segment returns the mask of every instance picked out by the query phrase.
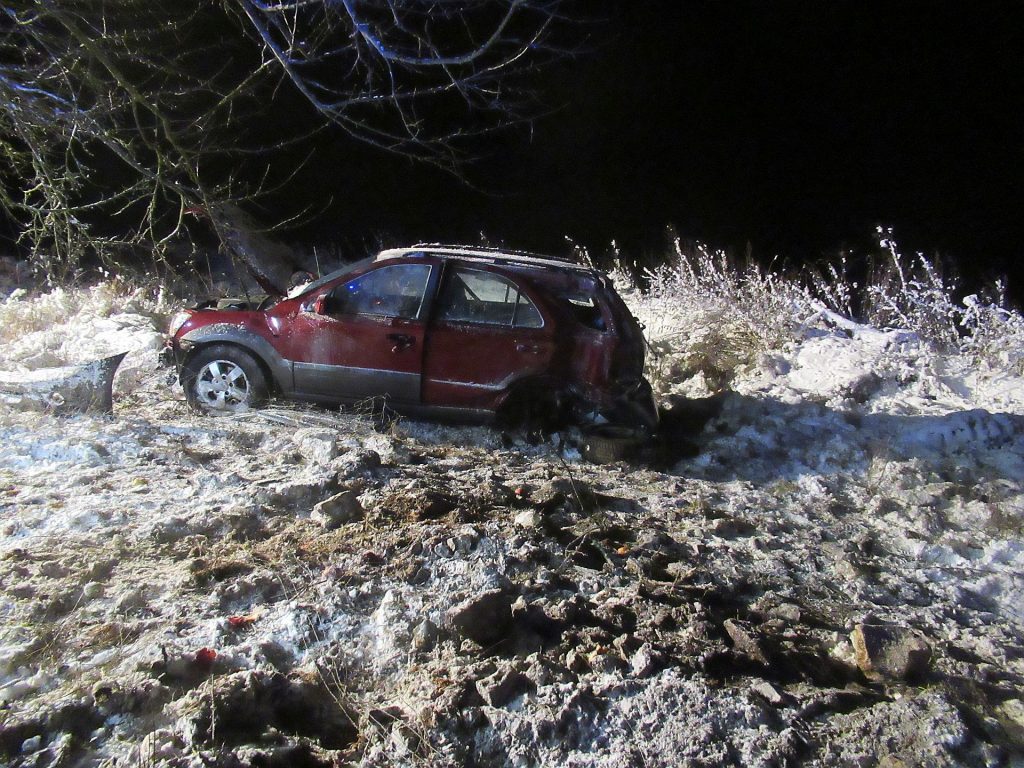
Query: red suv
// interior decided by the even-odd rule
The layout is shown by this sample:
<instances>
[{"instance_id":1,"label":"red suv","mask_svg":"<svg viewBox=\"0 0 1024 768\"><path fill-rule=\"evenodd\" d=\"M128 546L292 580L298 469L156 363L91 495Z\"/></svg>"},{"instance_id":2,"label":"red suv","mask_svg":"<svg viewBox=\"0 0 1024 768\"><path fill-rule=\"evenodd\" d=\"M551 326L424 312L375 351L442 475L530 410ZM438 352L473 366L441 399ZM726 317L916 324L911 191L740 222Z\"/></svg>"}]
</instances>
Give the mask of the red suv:
<instances>
[{"instance_id":1,"label":"red suv","mask_svg":"<svg viewBox=\"0 0 1024 768\"><path fill-rule=\"evenodd\" d=\"M568 261L489 249L425 245L388 251L328 275L304 287L299 294L252 308L244 304L182 312L172 322L167 352L175 362L189 403L202 411L235 411L260 404L270 395L335 404L371 401L403 413L484 422L504 414L558 416L584 421L599 415L613 421L656 427L657 410L643 371L645 343L640 327L603 273Z\"/></svg>"}]
</instances>

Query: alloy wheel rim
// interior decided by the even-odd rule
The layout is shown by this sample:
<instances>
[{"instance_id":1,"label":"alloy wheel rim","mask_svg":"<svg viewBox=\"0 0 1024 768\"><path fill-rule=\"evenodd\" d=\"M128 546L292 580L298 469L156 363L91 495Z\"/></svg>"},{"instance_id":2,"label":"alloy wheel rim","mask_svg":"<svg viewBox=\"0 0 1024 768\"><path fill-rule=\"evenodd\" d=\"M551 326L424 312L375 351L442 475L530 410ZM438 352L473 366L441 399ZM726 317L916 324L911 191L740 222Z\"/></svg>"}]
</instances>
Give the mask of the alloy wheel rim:
<instances>
[{"instance_id":1,"label":"alloy wheel rim","mask_svg":"<svg viewBox=\"0 0 1024 768\"><path fill-rule=\"evenodd\" d=\"M195 384L195 390L199 403L208 409L223 411L237 411L247 409L249 404L250 392L248 379L243 369L236 363L226 360L214 360L203 366L198 375Z\"/></svg>"}]
</instances>

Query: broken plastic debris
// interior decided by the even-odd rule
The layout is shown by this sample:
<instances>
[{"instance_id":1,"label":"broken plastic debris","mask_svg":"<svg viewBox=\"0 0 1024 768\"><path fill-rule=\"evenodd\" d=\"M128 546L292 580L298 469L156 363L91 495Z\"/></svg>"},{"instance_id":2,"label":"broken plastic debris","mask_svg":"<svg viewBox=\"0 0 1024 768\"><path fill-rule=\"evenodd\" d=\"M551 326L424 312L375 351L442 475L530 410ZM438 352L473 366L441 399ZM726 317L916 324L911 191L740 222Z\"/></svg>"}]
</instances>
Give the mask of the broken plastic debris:
<instances>
[{"instance_id":1,"label":"broken plastic debris","mask_svg":"<svg viewBox=\"0 0 1024 768\"><path fill-rule=\"evenodd\" d=\"M259 615L255 614L239 615L234 615L227 618L229 626L233 629L240 629L248 626L254 623L257 619Z\"/></svg>"}]
</instances>

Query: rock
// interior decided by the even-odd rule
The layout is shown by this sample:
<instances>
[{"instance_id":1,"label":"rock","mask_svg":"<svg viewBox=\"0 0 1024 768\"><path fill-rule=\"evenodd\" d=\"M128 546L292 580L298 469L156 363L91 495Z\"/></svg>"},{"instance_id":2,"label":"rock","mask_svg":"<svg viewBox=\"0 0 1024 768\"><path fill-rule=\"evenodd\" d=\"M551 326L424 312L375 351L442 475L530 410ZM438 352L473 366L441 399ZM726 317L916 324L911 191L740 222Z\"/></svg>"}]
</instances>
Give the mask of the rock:
<instances>
[{"instance_id":1,"label":"rock","mask_svg":"<svg viewBox=\"0 0 1024 768\"><path fill-rule=\"evenodd\" d=\"M572 682L575 678L563 665L538 653L534 653L527 656L525 672L536 688L565 683Z\"/></svg>"},{"instance_id":2,"label":"rock","mask_svg":"<svg viewBox=\"0 0 1024 768\"><path fill-rule=\"evenodd\" d=\"M641 642L637 639L635 635L627 633L618 637L613 641L613 645L624 658L628 657L641 647Z\"/></svg>"},{"instance_id":3,"label":"rock","mask_svg":"<svg viewBox=\"0 0 1024 768\"><path fill-rule=\"evenodd\" d=\"M442 558L450 558L454 553L453 549L445 542L441 541L434 545L432 550L435 556Z\"/></svg>"},{"instance_id":4,"label":"rock","mask_svg":"<svg viewBox=\"0 0 1024 768\"><path fill-rule=\"evenodd\" d=\"M526 497L534 504L546 509L552 508L559 505L565 500L567 492L571 494L571 484L566 479L557 479L543 483L539 488L532 489L526 486L516 490L516 496L521 498Z\"/></svg>"},{"instance_id":5,"label":"rock","mask_svg":"<svg viewBox=\"0 0 1024 768\"><path fill-rule=\"evenodd\" d=\"M690 562L682 561L676 561L668 564L665 568L665 574L675 582L685 582L693 578L697 571Z\"/></svg>"},{"instance_id":6,"label":"rock","mask_svg":"<svg viewBox=\"0 0 1024 768\"><path fill-rule=\"evenodd\" d=\"M168 729L159 729L146 735L138 747L131 753L134 758L133 764L140 766L151 765L161 759L170 761L175 755L180 754L184 746L184 742L172 731Z\"/></svg>"},{"instance_id":7,"label":"rock","mask_svg":"<svg viewBox=\"0 0 1024 768\"><path fill-rule=\"evenodd\" d=\"M575 649L572 649L566 655L564 661L566 667L571 671L575 673L582 673L588 670L590 666L586 655Z\"/></svg>"},{"instance_id":8,"label":"rock","mask_svg":"<svg viewBox=\"0 0 1024 768\"><path fill-rule=\"evenodd\" d=\"M649 643L644 643L631 657L629 661L632 673L636 678L644 678L653 675L661 666L663 662L661 655L654 650Z\"/></svg>"},{"instance_id":9,"label":"rock","mask_svg":"<svg viewBox=\"0 0 1024 768\"><path fill-rule=\"evenodd\" d=\"M540 512L534 509L528 509L518 513L514 519L516 525L526 528L537 528L543 523L543 518Z\"/></svg>"},{"instance_id":10,"label":"rock","mask_svg":"<svg viewBox=\"0 0 1024 768\"><path fill-rule=\"evenodd\" d=\"M115 611L119 614L123 614L143 608L147 604L145 591L142 587L137 589L130 590L121 595L117 600L115 604Z\"/></svg>"},{"instance_id":11,"label":"rock","mask_svg":"<svg viewBox=\"0 0 1024 768\"><path fill-rule=\"evenodd\" d=\"M761 646L756 636L738 622L730 619L725 621L723 625L731 640L736 651L762 664L768 664L767 659Z\"/></svg>"},{"instance_id":12,"label":"rock","mask_svg":"<svg viewBox=\"0 0 1024 768\"><path fill-rule=\"evenodd\" d=\"M255 503L285 511L306 510L314 499L322 499L330 483L323 481L312 482L300 480L285 480L270 485L260 490L255 497Z\"/></svg>"},{"instance_id":13,"label":"rock","mask_svg":"<svg viewBox=\"0 0 1024 768\"><path fill-rule=\"evenodd\" d=\"M855 582L863 579L868 575L868 571L861 565L852 558L848 556L844 556L837 559L835 566L836 574L842 579L848 582Z\"/></svg>"},{"instance_id":14,"label":"rock","mask_svg":"<svg viewBox=\"0 0 1024 768\"><path fill-rule=\"evenodd\" d=\"M332 462L331 467L335 472L337 481L341 483L360 477L370 475L382 465L382 459L379 453L373 450L351 451Z\"/></svg>"},{"instance_id":15,"label":"rock","mask_svg":"<svg viewBox=\"0 0 1024 768\"><path fill-rule=\"evenodd\" d=\"M7 406L22 410L39 411L62 414L73 413L112 413L112 386L115 372L127 353L121 353L100 360L79 365L52 367L38 367L29 373L0 372L0 395Z\"/></svg>"},{"instance_id":16,"label":"rock","mask_svg":"<svg viewBox=\"0 0 1024 768\"><path fill-rule=\"evenodd\" d=\"M311 463L318 464L328 464L339 455L335 432L329 430L309 429L303 429L296 432L293 436L293 440L304 458Z\"/></svg>"},{"instance_id":17,"label":"rock","mask_svg":"<svg viewBox=\"0 0 1024 768\"><path fill-rule=\"evenodd\" d=\"M463 636L483 646L489 646L506 639L513 620L510 597L504 590L499 589L488 591L467 600L451 609L446 616L451 626Z\"/></svg>"},{"instance_id":18,"label":"rock","mask_svg":"<svg viewBox=\"0 0 1024 768\"><path fill-rule=\"evenodd\" d=\"M840 390L840 394L852 399L856 403L863 404L875 394L879 392L884 383L883 379L873 372L868 372L848 383Z\"/></svg>"},{"instance_id":19,"label":"rock","mask_svg":"<svg viewBox=\"0 0 1024 768\"><path fill-rule=\"evenodd\" d=\"M567 501L578 513L589 513L598 507L600 503L596 495L590 487L581 481L573 481L567 478L557 478L543 484L530 494L530 500L542 510L547 511L556 507Z\"/></svg>"},{"instance_id":20,"label":"rock","mask_svg":"<svg viewBox=\"0 0 1024 768\"><path fill-rule=\"evenodd\" d=\"M626 663L618 654L612 653L610 649L604 646L600 646L590 653L587 658L589 667L593 672L600 674L616 674L622 672L627 667Z\"/></svg>"},{"instance_id":21,"label":"rock","mask_svg":"<svg viewBox=\"0 0 1024 768\"><path fill-rule=\"evenodd\" d=\"M799 606L792 603L782 603L770 610L769 615L790 623L795 624L800 622L802 614Z\"/></svg>"},{"instance_id":22,"label":"rock","mask_svg":"<svg viewBox=\"0 0 1024 768\"><path fill-rule=\"evenodd\" d=\"M37 734L23 741L20 748L21 754L29 754L37 751L41 748L42 742L42 736Z\"/></svg>"},{"instance_id":23,"label":"rock","mask_svg":"<svg viewBox=\"0 0 1024 768\"><path fill-rule=\"evenodd\" d=\"M851 640L854 648L856 662L864 676L873 681L913 679L927 671L931 658L931 646L913 630L905 627L870 624L857 624L851 634Z\"/></svg>"},{"instance_id":24,"label":"rock","mask_svg":"<svg viewBox=\"0 0 1024 768\"><path fill-rule=\"evenodd\" d=\"M460 555L465 557L472 553L479 541L479 536L474 533L464 533L450 540L454 545L454 549Z\"/></svg>"},{"instance_id":25,"label":"rock","mask_svg":"<svg viewBox=\"0 0 1024 768\"><path fill-rule=\"evenodd\" d=\"M319 523L325 528L329 530L337 528L344 524L358 521L363 519L365 513L354 491L343 491L320 502L314 506L311 518Z\"/></svg>"},{"instance_id":26,"label":"rock","mask_svg":"<svg viewBox=\"0 0 1024 768\"><path fill-rule=\"evenodd\" d=\"M103 596L104 592L104 585L98 582L87 582L83 587L82 591L84 596L89 599L95 599Z\"/></svg>"},{"instance_id":27,"label":"rock","mask_svg":"<svg viewBox=\"0 0 1024 768\"><path fill-rule=\"evenodd\" d=\"M769 703L775 706L780 706L784 700L784 696L772 685L766 681L761 681L751 686L751 692L755 694Z\"/></svg>"},{"instance_id":28,"label":"rock","mask_svg":"<svg viewBox=\"0 0 1024 768\"><path fill-rule=\"evenodd\" d=\"M519 696L533 689L534 685L526 675L516 670L499 670L489 677L477 681L476 686L480 695L489 706L496 707L503 707Z\"/></svg>"},{"instance_id":29,"label":"rock","mask_svg":"<svg viewBox=\"0 0 1024 768\"><path fill-rule=\"evenodd\" d=\"M413 570L408 577L408 583L412 585L420 585L425 584L430 581L432 577L432 573L429 567L422 565Z\"/></svg>"},{"instance_id":30,"label":"rock","mask_svg":"<svg viewBox=\"0 0 1024 768\"><path fill-rule=\"evenodd\" d=\"M420 749L421 739L418 733L411 727L404 723L396 725L392 730L390 736L390 742L394 754L400 757L404 757L415 756Z\"/></svg>"},{"instance_id":31,"label":"rock","mask_svg":"<svg viewBox=\"0 0 1024 768\"><path fill-rule=\"evenodd\" d=\"M419 651L429 651L435 646L439 634L439 630L436 624L429 619L425 619L414 628L412 635L412 640L414 648Z\"/></svg>"},{"instance_id":32,"label":"rock","mask_svg":"<svg viewBox=\"0 0 1024 768\"><path fill-rule=\"evenodd\" d=\"M119 561L115 559L100 560L91 564L87 570L85 578L91 582L103 582L109 579Z\"/></svg>"},{"instance_id":33,"label":"rock","mask_svg":"<svg viewBox=\"0 0 1024 768\"><path fill-rule=\"evenodd\" d=\"M1024 702L1020 699L1011 699L1004 702L996 708L996 714L1003 728L1014 744L1019 747L1024 746Z\"/></svg>"}]
</instances>

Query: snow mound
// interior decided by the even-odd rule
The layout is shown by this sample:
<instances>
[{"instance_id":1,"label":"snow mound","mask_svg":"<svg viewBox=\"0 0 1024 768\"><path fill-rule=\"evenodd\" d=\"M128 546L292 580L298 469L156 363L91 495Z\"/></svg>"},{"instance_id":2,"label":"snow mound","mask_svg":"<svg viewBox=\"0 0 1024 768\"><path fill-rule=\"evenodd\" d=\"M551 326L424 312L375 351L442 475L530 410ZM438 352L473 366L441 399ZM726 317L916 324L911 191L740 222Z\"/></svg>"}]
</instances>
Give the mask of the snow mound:
<instances>
[{"instance_id":1,"label":"snow mound","mask_svg":"<svg viewBox=\"0 0 1024 768\"><path fill-rule=\"evenodd\" d=\"M155 356L162 346L168 306L162 294L151 295L144 290L126 290L111 283L104 283L85 290L55 289L46 294L31 296L22 289L16 290L0 304L0 371L21 372L83 364L121 353L128 353L115 378L115 393L126 393L141 385L145 377L153 375Z\"/></svg>"}]
</instances>

